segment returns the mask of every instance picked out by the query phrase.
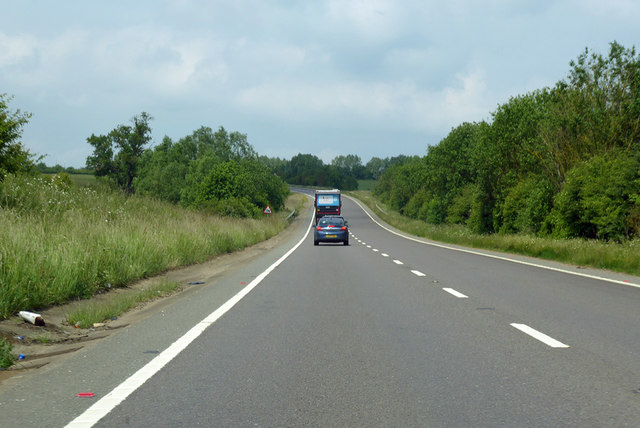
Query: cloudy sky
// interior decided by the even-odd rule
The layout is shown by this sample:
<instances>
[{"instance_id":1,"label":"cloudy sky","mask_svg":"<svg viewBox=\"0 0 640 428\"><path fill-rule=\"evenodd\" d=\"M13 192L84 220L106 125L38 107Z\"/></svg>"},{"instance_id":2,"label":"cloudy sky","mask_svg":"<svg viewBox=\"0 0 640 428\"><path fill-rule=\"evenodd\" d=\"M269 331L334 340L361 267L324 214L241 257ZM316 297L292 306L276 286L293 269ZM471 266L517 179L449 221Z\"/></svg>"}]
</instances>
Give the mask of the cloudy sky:
<instances>
[{"instance_id":1,"label":"cloudy sky","mask_svg":"<svg viewBox=\"0 0 640 428\"><path fill-rule=\"evenodd\" d=\"M143 111L151 113L154 145L166 135L176 141L202 126L243 132L259 154L289 159L299 153L312 153L328 163L337 155L357 154L365 164L372 156L425 155L428 146L439 142L454 127L465 121L489 120L498 105L515 96L552 85L567 76L570 61L586 49L605 54L614 39L626 47L640 47L640 2L633 0L473 0L422 1L386 0L327 1L241 0L217 1L178 0L94 1L0 1L0 92L14 96L9 108L33 114L23 133L23 143L33 154L46 155L45 164L82 167L92 148L85 140L92 134L105 134Z\"/></svg>"}]
</instances>

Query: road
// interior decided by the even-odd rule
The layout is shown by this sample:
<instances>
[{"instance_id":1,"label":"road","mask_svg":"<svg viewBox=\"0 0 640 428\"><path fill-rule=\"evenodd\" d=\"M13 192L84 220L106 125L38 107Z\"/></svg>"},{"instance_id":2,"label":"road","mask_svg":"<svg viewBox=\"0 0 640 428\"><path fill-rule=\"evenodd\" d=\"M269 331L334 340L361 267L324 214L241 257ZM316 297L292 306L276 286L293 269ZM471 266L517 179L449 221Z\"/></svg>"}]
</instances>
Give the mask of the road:
<instances>
[{"instance_id":1,"label":"road","mask_svg":"<svg viewBox=\"0 0 640 428\"><path fill-rule=\"evenodd\" d=\"M588 426L640 426L640 287L640 278L528 259L521 257L440 245L394 233L355 202L345 198L344 211L353 235L350 246L326 244L314 247L309 213L292 239L241 268L209 280L213 284L63 363L59 369L38 377L27 377L23 388L0 395L0 425L22 420L25 426L63 426L76 419L70 426L310 426L489 426L527 427ZM93 399L79 399L74 393L89 389L97 394Z\"/></svg>"}]
</instances>

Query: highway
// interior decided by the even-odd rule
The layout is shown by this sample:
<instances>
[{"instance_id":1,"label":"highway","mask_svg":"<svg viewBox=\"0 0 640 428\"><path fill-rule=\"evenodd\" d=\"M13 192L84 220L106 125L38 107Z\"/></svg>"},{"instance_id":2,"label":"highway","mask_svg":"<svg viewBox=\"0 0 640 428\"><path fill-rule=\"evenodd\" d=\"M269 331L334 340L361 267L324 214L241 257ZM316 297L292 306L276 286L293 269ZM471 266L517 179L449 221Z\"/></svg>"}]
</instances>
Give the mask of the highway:
<instances>
[{"instance_id":1,"label":"highway","mask_svg":"<svg viewBox=\"0 0 640 428\"><path fill-rule=\"evenodd\" d=\"M0 425L25 426L259 426L263 427L320 426L487 427L640 426L640 287L640 278L515 256L441 245L396 232L350 198L344 198L344 216L349 222L352 245L330 244L312 245L311 212L303 213L293 237L239 269L207 279L208 287L175 302L161 312L64 361L57 369L25 378L23 386L0 394ZM78 399L75 392L89 388L97 394L93 399Z\"/></svg>"}]
</instances>

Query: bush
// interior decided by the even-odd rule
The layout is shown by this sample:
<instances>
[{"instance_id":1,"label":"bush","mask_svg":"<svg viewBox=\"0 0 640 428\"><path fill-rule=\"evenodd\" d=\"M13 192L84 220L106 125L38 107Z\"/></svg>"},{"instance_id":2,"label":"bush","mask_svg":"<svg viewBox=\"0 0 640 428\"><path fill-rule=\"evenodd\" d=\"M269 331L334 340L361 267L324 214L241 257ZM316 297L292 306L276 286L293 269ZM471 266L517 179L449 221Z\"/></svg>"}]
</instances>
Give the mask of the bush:
<instances>
[{"instance_id":1,"label":"bush","mask_svg":"<svg viewBox=\"0 0 640 428\"><path fill-rule=\"evenodd\" d=\"M14 363L16 359L12 352L13 348L11 343L6 340L3 337L0 341L0 369L5 369L11 367Z\"/></svg>"},{"instance_id":2,"label":"bush","mask_svg":"<svg viewBox=\"0 0 640 428\"><path fill-rule=\"evenodd\" d=\"M547 178L540 176L532 176L519 182L511 188L502 206L502 225L500 229L500 233L532 233L537 234L540 230L545 219L551 210L554 193L554 189L551 183Z\"/></svg>"},{"instance_id":3,"label":"bush","mask_svg":"<svg viewBox=\"0 0 640 428\"><path fill-rule=\"evenodd\" d=\"M452 202L447 211L446 222L454 224L465 224L469 218L471 212L471 208L473 200L474 188L474 184L468 184L453 198Z\"/></svg>"},{"instance_id":4,"label":"bush","mask_svg":"<svg viewBox=\"0 0 640 428\"><path fill-rule=\"evenodd\" d=\"M569 171L565 185L554 199L554 208L549 216L554 235L560 237L577 237L619 240L628 237L634 233L632 220L639 207L640 198L638 190L640 185L640 159L623 152L617 152L610 155L600 155L582 163Z\"/></svg>"}]
</instances>

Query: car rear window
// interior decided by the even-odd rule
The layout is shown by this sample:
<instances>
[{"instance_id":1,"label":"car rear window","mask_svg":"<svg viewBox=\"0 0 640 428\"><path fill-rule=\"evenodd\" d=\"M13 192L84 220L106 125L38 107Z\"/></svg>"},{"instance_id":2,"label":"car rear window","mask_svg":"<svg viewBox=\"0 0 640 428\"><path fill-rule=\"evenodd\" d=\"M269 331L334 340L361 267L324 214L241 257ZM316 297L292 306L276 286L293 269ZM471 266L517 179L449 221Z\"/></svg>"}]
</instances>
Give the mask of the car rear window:
<instances>
[{"instance_id":1,"label":"car rear window","mask_svg":"<svg viewBox=\"0 0 640 428\"><path fill-rule=\"evenodd\" d=\"M331 225L336 227L340 227L344 226L344 223L342 219L321 219L319 223L321 227L327 227Z\"/></svg>"}]
</instances>

